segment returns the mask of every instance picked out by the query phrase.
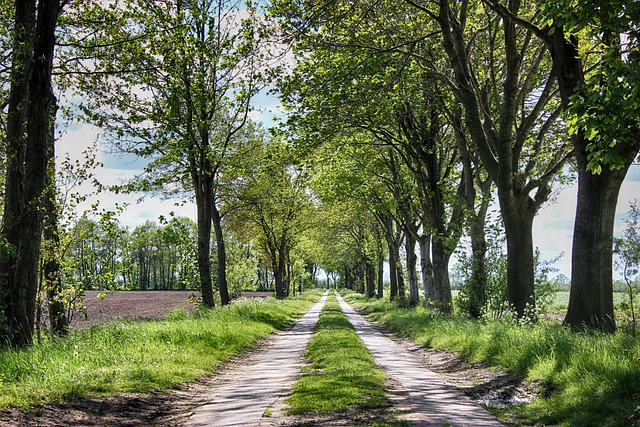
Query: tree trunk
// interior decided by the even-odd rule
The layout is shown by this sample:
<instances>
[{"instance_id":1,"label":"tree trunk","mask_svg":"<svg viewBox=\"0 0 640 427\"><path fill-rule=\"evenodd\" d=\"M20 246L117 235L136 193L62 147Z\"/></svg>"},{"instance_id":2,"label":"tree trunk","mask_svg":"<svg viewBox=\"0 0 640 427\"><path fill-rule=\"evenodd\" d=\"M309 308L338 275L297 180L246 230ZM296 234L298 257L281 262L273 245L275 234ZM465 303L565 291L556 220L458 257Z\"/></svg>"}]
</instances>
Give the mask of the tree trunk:
<instances>
[{"instance_id":1,"label":"tree trunk","mask_svg":"<svg viewBox=\"0 0 640 427\"><path fill-rule=\"evenodd\" d=\"M630 161L624 169L612 171L605 167L599 175L595 175L586 169L587 157L586 151L581 151L578 155L578 192L576 214L574 226L570 298L567 312L564 322L576 330L587 328L612 333L615 329L612 277L614 220L619 191L630 164Z\"/></svg>"},{"instance_id":2,"label":"tree trunk","mask_svg":"<svg viewBox=\"0 0 640 427\"><path fill-rule=\"evenodd\" d=\"M381 299L383 298L384 288L384 260L381 256L380 258L377 270L377 289L376 298Z\"/></svg>"},{"instance_id":3,"label":"tree trunk","mask_svg":"<svg viewBox=\"0 0 640 427\"><path fill-rule=\"evenodd\" d=\"M486 290L487 280L485 264L487 246L484 229L484 217L475 216L470 220L471 224L469 233L471 242L471 273L469 287L469 314L473 317L477 318L481 317L483 308L486 302Z\"/></svg>"},{"instance_id":4,"label":"tree trunk","mask_svg":"<svg viewBox=\"0 0 640 427\"><path fill-rule=\"evenodd\" d=\"M451 254L451 251L446 248L444 243L440 241L441 240L437 238L433 240L433 254L433 271L435 290L436 299L440 305L439 309L445 312L453 312L452 298L448 268Z\"/></svg>"},{"instance_id":5,"label":"tree trunk","mask_svg":"<svg viewBox=\"0 0 640 427\"><path fill-rule=\"evenodd\" d=\"M396 251L392 242L388 242L389 250L389 261L390 283L390 300L395 300L398 296L398 285L397 264Z\"/></svg>"},{"instance_id":6,"label":"tree trunk","mask_svg":"<svg viewBox=\"0 0 640 427\"><path fill-rule=\"evenodd\" d=\"M515 311L519 318L535 316L534 275L533 245L532 226L535 213L528 211L527 207L522 207L520 199L507 202L508 196L499 196L507 243L507 277L506 300Z\"/></svg>"},{"instance_id":7,"label":"tree trunk","mask_svg":"<svg viewBox=\"0 0 640 427\"><path fill-rule=\"evenodd\" d=\"M416 275L417 258L415 251L416 240L410 232L406 232L405 240L406 244L407 269L409 284L409 294L410 302L412 306L419 304L419 291L417 273Z\"/></svg>"},{"instance_id":8,"label":"tree trunk","mask_svg":"<svg viewBox=\"0 0 640 427\"><path fill-rule=\"evenodd\" d=\"M272 262L274 262L274 275L276 291L276 298L281 299L286 298L286 284L284 279L285 271L285 254L286 240L282 237L279 247L277 251L277 256L272 256Z\"/></svg>"},{"instance_id":9,"label":"tree trunk","mask_svg":"<svg viewBox=\"0 0 640 427\"><path fill-rule=\"evenodd\" d=\"M226 250L222 226L222 219L219 211L214 201L212 205L212 220L214 229L217 248L217 283L220 294L221 301L221 305L228 305L231 301L229 296L226 269Z\"/></svg>"},{"instance_id":10,"label":"tree trunk","mask_svg":"<svg viewBox=\"0 0 640 427\"><path fill-rule=\"evenodd\" d=\"M4 301L5 322L3 334L6 344L13 346L32 345L38 281L38 272L43 226L42 204L46 183L49 148L53 142L50 136L55 102L51 81L54 46L54 34L60 9L59 0L41 0L38 4L37 22L33 22L36 16L35 0L15 0L15 34L7 131L7 171L5 211L3 217L2 233L15 252L4 258L0 270L6 273L0 284L0 292Z\"/></svg>"},{"instance_id":11,"label":"tree trunk","mask_svg":"<svg viewBox=\"0 0 640 427\"><path fill-rule=\"evenodd\" d=\"M45 242L43 266L44 286L46 290L51 331L55 335L65 335L68 331L68 321L62 297L62 275L60 261L62 256L60 245L58 207L56 201L55 162L55 144L51 143L49 149L49 166L47 178L47 191L44 202L44 228L43 237ZM54 128L52 119L50 130L50 139L54 141Z\"/></svg>"},{"instance_id":12,"label":"tree trunk","mask_svg":"<svg viewBox=\"0 0 640 427\"><path fill-rule=\"evenodd\" d=\"M475 318L481 317L486 300L486 288L487 282L485 261L486 257L487 247L485 228L487 212L491 200L490 191L492 182L490 178L482 178L481 167L473 161L472 156L468 149L468 142L463 131L461 114L459 110L453 117L454 123L454 131L463 169L464 189L464 199L466 207L469 212L468 218L469 228L469 236L471 243L471 272L466 287L469 293L469 299L468 314ZM480 206L476 209L477 197L475 181L477 181L480 193Z\"/></svg>"},{"instance_id":13,"label":"tree trunk","mask_svg":"<svg viewBox=\"0 0 640 427\"><path fill-rule=\"evenodd\" d=\"M375 293L376 286L375 281L375 268L373 262L370 260L366 260L366 293L367 297L372 298L374 297Z\"/></svg>"},{"instance_id":14,"label":"tree trunk","mask_svg":"<svg viewBox=\"0 0 640 427\"><path fill-rule=\"evenodd\" d=\"M432 301L436 299L435 295L436 295L435 285L433 271L433 266L431 258L431 236L426 235L419 239L420 260L421 266L421 273L426 307L430 306Z\"/></svg>"},{"instance_id":15,"label":"tree trunk","mask_svg":"<svg viewBox=\"0 0 640 427\"><path fill-rule=\"evenodd\" d=\"M210 257L211 247L212 210L213 202L213 197L210 184L202 182L200 186L196 186L195 192L196 196L197 220L197 259L202 303L207 307L214 308L213 288Z\"/></svg>"},{"instance_id":16,"label":"tree trunk","mask_svg":"<svg viewBox=\"0 0 640 427\"><path fill-rule=\"evenodd\" d=\"M396 252L395 256L396 260L396 269L398 289L398 297L402 299L406 297L405 289L406 289L404 277L404 273L402 264L399 253L399 248L395 245Z\"/></svg>"}]
</instances>

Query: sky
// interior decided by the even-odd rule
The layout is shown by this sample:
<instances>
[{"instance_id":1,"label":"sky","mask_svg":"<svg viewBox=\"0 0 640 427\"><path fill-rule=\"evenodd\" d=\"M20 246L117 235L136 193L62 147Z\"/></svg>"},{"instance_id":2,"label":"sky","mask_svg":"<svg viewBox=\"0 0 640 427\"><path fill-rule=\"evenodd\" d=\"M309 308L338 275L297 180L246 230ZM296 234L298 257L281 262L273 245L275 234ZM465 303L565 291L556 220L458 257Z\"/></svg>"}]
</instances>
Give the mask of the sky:
<instances>
[{"instance_id":1,"label":"sky","mask_svg":"<svg viewBox=\"0 0 640 427\"><path fill-rule=\"evenodd\" d=\"M575 183L558 192L553 202L549 202L542 208L534 221L533 231L534 237L534 246L540 250L542 260L549 260L564 255L552 266L558 270L556 274L563 274L570 277L573 224L575 215L577 186ZM163 200L156 197L146 197L139 203L140 195L116 195L104 194L91 198L85 203L85 207L99 200L99 209L113 209L115 203L121 204L128 203L128 207L119 218L121 224L133 228L148 220L157 221L160 214L166 217L172 212L177 216L196 217L195 205L191 203L181 204L181 200L173 199ZM60 137L57 144L57 155L59 159L67 154L73 159L82 159L82 152L99 139L100 130L89 125L77 123L72 123ZM96 178L105 185L117 184L134 177L141 164L102 152L96 153L105 166L95 171ZM633 164L623 185L620 193L616 213L616 235L621 235L625 227L624 221L628 216L630 202L640 196L640 164ZM274 125L274 117L278 115L278 99L263 93L254 101L258 109L252 113L252 120L261 121L268 127ZM87 183L83 189L90 192L91 188Z\"/></svg>"}]
</instances>

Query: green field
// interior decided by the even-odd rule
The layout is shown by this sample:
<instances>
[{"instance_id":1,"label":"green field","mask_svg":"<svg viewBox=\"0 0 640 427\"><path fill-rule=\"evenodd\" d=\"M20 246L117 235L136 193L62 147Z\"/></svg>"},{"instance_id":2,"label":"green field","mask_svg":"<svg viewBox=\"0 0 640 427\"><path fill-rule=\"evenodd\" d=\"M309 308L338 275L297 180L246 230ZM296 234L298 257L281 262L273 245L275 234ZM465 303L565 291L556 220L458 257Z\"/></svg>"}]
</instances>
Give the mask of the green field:
<instances>
[{"instance_id":1,"label":"green field","mask_svg":"<svg viewBox=\"0 0 640 427\"><path fill-rule=\"evenodd\" d=\"M553 310L566 310L568 306L569 300L570 291L556 291L555 301L553 305ZM623 292L614 292L614 304L617 305L623 302L628 301L628 295ZM452 295L455 299L459 292L458 290L452 290Z\"/></svg>"}]
</instances>

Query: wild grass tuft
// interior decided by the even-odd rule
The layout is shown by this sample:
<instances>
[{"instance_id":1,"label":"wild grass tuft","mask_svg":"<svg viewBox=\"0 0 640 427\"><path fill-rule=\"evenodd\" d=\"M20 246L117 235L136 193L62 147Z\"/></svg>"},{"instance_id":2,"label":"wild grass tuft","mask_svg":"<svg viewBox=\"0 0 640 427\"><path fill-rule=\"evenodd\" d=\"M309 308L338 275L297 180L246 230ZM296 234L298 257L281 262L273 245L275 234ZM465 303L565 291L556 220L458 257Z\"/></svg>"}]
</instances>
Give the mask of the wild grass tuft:
<instances>
[{"instance_id":1,"label":"wild grass tuft","mask_svg":"<svg viewBox=\"0 0 640 427\"><path fill-rule=\"evenodd\" d=\"M212 310L192 313L172 311L163 322L141 322L122 320L110 324L94 326L87 330L75 332L66 338L54 339L22 350L4 350L0 352L0 408L23 407L70 400L89 395L101 395L122 392L142 392L173 387L179 383L191 381L210 372L230 357L248 349L261 338L277 330L285 328L319 298L319 292L305 294L297 298L279 301L272 298L261 300L245 300Z\"/></svg>"},{"instance_id":2,"label":"wild grass tuft","mask_svg":"<svg viewBox=\"0 0 640 427\"><path fill-rule=\"evenodd\" d=\"M630 426L629 418L640 403L640 340L623 331L611 335L574 333L557 323L541 323L533 325L521 326L505 321L479 321L460 316L445 315L424 308L404 309L385 301L357 299L352 301L374 319L396 333L410 338L429 347L459 352L466 360L479 361L505 368L526 378L547 385L550 396L537 398L533 403L516 408L521 414L540 425L617 427Z\"/></svg>"}]
</instances>

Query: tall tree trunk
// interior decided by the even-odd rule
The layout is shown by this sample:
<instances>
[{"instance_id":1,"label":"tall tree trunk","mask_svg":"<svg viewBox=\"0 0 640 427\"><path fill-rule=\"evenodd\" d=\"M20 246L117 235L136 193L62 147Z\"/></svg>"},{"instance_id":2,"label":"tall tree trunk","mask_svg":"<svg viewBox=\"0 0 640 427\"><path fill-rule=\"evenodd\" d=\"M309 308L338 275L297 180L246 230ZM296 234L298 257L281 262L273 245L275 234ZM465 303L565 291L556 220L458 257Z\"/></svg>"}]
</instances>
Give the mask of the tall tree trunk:
<instances>
[{"instance_id":1,"label":"tall tree trunk","mask_svg":"<svg viewBox=\"0 0 640 427\"><path fill-rule=\"evenodd\" d=\"M383 298L384 288L384 260L381 256L380 259L378 263L377 274L377 287L376 298L381 299Z\"/></svg>"},{"instance_id":2,"label":"tall tree trunk","mask_svg":"<svg viewBox=\"0 0 640 427\"><path fill-rule=\"evenodd\" d=\"M587 141L582 130L574 138L574 150L578 167L578 189L576 213L574 228L572 254L571 289L568 309L564 323L577 330L586 328L610 332L615 330L612 281L613 231L617 201L621 185L631 164L638 152L637 145L629 144L617 146L616 149L623 160L623 168L613 171L605 166L600 174L595 175L587 168L588 162ZM574 37L567 38L562 28L556 28L554 32L547 40L553 63L553 72L557 78L564 108L569 107L569 99L584 81L583 65L578 50L578 40Z\"/></svg>"},{"instance_id":3,"label":"tall tree trunk","mask_svg":"<svg viewBox=\"0 0 640 427\"><path fill-rule=\"evenodd\" d=\"M520 200L512 200L511 204L507 202L508 196L499 196L507 243L507 278L506 299L521 319L527 314L529 318L535 315L535 305L534 286L535 282L534 271L533 246L532 226L535 213L530 211Z\"/></svg>"},{"instance_id":4,"label":"tall tree trunk","mask_svg":"<svg viewBox=\"0 0 640 427\"><path fill-rule=\"evenodd\" d=\"M211 184L207 182L203 182L195 188L197 215L197 259L202 303L206 306L210 308L214 307L213 288L210 257L211 255L211 237L213 197L211 189Z\"/></svg>"},{"instance_id":5,"label":"tall tree trunk","mask_svg":"<svg viewBox=\"0 0 640 427\"><path fill-rule=\"evenodd\" d=\"M406 295L405 291L406 287L405 284L403 268L400 255L400 241L396 241L393 247L394 251L394 257L396 261L395 267L396 271L397 278L398 298L404 299Z\"/></svg>"},{"instance_id":6,"label":"tall tree trunk","mask_svg":"<svg viewBox=\"0 0 640 427\"><path fill-rule=\"evenodd\" d=\"M452 298L448 268L451 254L451 251L447 249L445 244L440 239L436 238L432 242L433 253L432 251L433 261L433 272L435 289L436 299L440 305L438 308L446 312L453 312Z\"/></svg>"},{"instance_id":7,"label":"tall tree trunk","mask_svg":"<svg viewBox=\"0 0 640 427\"><path fill-rule=\"evenodd\" d=\"M286 298L286 294L285 271L285 257L286 239L283 237L277 250L276 249L277 255L272 255L272 262L274 262L274 275L276 291L276 298L281 299Z\"/></svg>"},{"instance_id":8,"label":"tall tree trunk","mask_svg":"<svg viewBox=\"0 0 640 427\"><path fill-rule=\"evenodd\" d=\"M424 235L418 240L420 253L421 273L424 294L425 296L425 306L430 306L432 301L436 299L436 294L433 270L433 266L431 258L431 235Z\"/></svg>"},{"instance_id":9,"label":"tall tree trunk","mask_svg":"<svg viewBox=\"0 0 640 427\"><path fill-rule=\"evenodd\" d=\"M485 263L487 248L484 226L485 219L483 217L472 215L469 234L471 242L471 272L469 288L469 314L473 317L477 318L481 317L483 308L486 302L486 293L487 277Z\"/></svg>"},{"instance_id":10,"label":"tall tree trunk","mask_svg":"<svg viewBox=\"0 0 640 427\"><path fill-rule=\"evenodd\" d=\"M608 332L615 331L612 276L614 220L619 191L631 161L622 169L613 171L605 167L599 175L595 175L586 169L588 155L584 149L577 153L578 163L578 192L573 241L570 300L564 323L577 330L586 328Z\"/></svg>"},{"instance_id":11,"label":"tall tree trunk","mask_svg":"<svg viewBox=\"0 0 640 427\"><path fill-rule=\"evenodd\" d=\"M375 293L376 286L375 281L375 268L373 262L367 258L366 265L366 295L370 298L374 297Z\"/></svg>"},{"instance_id":12,"label":"tall tree trunk","mask_svg":"<svg viewBox=\"0 0 640 427\"><path fill-rule=\"evenodd\" d=\"M62 274L60 261L62 256L61 252L59 230L59 214L56 199L55 166L55 145L53 142L49 148L49 166L47 178L47 191L44 202L44 228L43 237L45 242L43 266L44 286L46 290L51 331L55 335L65 335L68 331L68 321L62 296ZM54 123L52 119L50 130L50 139L54 142Z\"/></svg>"},{"instance_id":13,"label":"tall tree trunk","mask_svg":"<svg viewBox=\"0 0 640 427\"><path fill-rule=\"evenodd\" d=\"M229 295L226 270L226 249L222 226L222 219L219 211L214 201L212 208L212 220L215 234L217 249L217 283L220 294L221 301L221 305L228 305L231 301Z\"/></svg>"},{"instance_id":14,"label":"tall tree trunk","mask_svg":"<svg viewBox=\"0 0 640 427\"><path fill-rule=\"evenodd\" d=\"M469 295L468 314L475 318L481 317L486 300L486 290L487 280L485 263L487 247L485 228L487 212L491 199L490 191L492 183L490 178L481 178L481 166L474 162L468 148L468 143L464 134L462 124L461 112L459 110L453 116L453 126L463 168L464 192L464 200L468 212L469 236L471 243L471 271L469 281L466 285ZM479 208L476 208L477 194L475 182L478 182L478 188L480 192L480 201Z\"/></svg>"},{"instance_id":15,"label":"tall tree trunk","mask_svg":"<svg viewBox=\"0 0 640 427\"><path fill-rule=\"evenodd\" d=\"M417 274L416 270L417 262L417 257L415 253L416 240L410 232L406 232L405 238L407 263L407 272L409 284L409 297L411 305L415 306L415 305L419 304L419 291Z\"/></svg>"},{"instance_id":16,"label":"tall tree trunk","mask_svg":"<svg viewBox=\"0 0 640 427\"><path fill-rule=\"evenodd\" d=\"M388 240L389 254L389 262L390 284L390 300L395 300L398 296L398 283L397 264L398 262L396 256L397 252L395 248L395 244Z\"/></svg>"},{"instance_id":17,"label":"tall tree trunk","mask_svg":"<svg viewBox=\"0 0 640 427\"><path fill-rule=\"evenodd\" d=\"M46 183L49 148L53 143L50 132L55 103L51 80L54 46L54 34L60 9L59 0L42 0L38 2L37 21L35 0L15 0L15 34L7 131L7 175L2 233L14 252L4 259L0 269L5 273L0 284L0 294L3 300L5 318L3 336L6 344L14 346L32 345L33 337L39 262L43 225L42 204Z\"/></svg>"},{"instance_id":18,"label":"tall tree trunk","mask_svg":"<svg viewBox=\"0 0 640 427\"><path fill-rule=\"evenodd\" d=\"M3 344L12 345L28 344L30 342L31 330L29 318L26 312L26 296L20 288L20 283L16 275L19 258L18 253L23 205L23 194L22 187L27 141L26 126L29 114L29 85L32 68L35 31L35 0L23 1L15 0L15 21L12 57L11 84L9 95L6 135L7 147L6 145L7 166L5 180L4 211L2 219L2 238L8 246L0 254L0 296L2 303L0 310L4 315L0 325Z\"/></svg>"}]
</instances>

